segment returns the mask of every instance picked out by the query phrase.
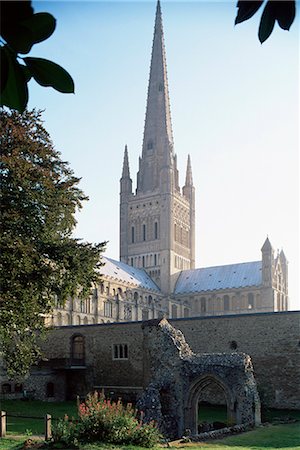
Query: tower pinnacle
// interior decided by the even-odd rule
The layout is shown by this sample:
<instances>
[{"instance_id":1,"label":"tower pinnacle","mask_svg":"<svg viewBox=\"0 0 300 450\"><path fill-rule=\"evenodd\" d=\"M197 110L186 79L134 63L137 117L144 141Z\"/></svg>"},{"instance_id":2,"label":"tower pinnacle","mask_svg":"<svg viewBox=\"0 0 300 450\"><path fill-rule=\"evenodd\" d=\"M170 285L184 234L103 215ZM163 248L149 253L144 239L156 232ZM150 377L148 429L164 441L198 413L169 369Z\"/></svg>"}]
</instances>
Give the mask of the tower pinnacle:
<instances>
[{"instance_id":1,"label":"tower pinnacle","mask_svg":"<svg viewBox=\"0 0 300 450\"><path fill-rule=\"evenodd\" d=\"M188 157L187 164L186 175L185 186L193 186L192 170L191 163L191 159L189 154Z\"/></svg>"},{"instance_id":2,"label":"tower pinnacle","mask_svg":"<svg viewBox=\"0 0 300 450\"><path fill-rule=\"evenodd\" d=\"M130 178L129 162L128 157L128 152L127 145L125 145L124 156L123 163L122 178Z\"/></svg>"}]
</instances>

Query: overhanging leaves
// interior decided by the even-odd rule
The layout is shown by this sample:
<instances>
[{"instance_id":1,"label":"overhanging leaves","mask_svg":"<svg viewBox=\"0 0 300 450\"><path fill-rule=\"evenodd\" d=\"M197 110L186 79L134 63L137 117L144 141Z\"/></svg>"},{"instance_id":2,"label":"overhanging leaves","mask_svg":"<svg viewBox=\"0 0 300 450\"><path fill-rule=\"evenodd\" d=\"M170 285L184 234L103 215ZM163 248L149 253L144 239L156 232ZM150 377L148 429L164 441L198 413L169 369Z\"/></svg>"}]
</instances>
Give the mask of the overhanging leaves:
<instances>
[{"instance_id":1,"label":"overhanging leaves","mask_svg":"<svg viewBox=\"0 0 300 450\"><path fill-rule=\"evenodd\" d=\"M269 37L273 30L276 20L280 27L285 30L289 30L295 18L296 6L295 0L278 1L276 0L268 0L262 14L258 34L260 42L262 43ZM237 3L238 12L235 21L235 25L249 19L257 12L263 3L264 2L259 0L255 1L249 1L239 0Z\"/></svg>"},{"instance_id":2,"label":"overhanging leaves","mask_svg":"<svg viewBox=\"0 0 300 450\"><path fill-rule=\"evenodd\" d=\"M263 3L264 0L258 1L243 1L239 0L237 4L238 12L235 20L235 24L237 24L249 19L250 18L256 13Z\"/></svg>"},{"instance_id":3,"label":"overhanging leaves","mask_svg":"<svg viewBox=\"0 0 300 450\"><path fill-rule=\"evenodd\" d=\"M60 92L65 93L74 93L74 83L72 78L65 69L53 62L45 59L39 58L26 57L24 60L31 73L34 78L40 85L45 86L50 86Z\"/></svg>"},{"instance_id":4,"label":"overhanging leaves","mask_svg":"<svg viewBox=\"0 0 300 450\"><path fill-rule=\"evenodd\" d=\"M24 0L22 1L7 1L1 2L1 35L7 44L1 47L1 104L13 109L23 112L28 102L28 92L27 83L33 75L37 82L43 86L50 86L62 93L74 93L74 83L70 75L60 66L50 61L40 58L28 58L27 67L18 63L18 58L19 54L27 54L35 44L43 41L52 35L56 26L56 20L51 14L44 12L35 14L31 5L31 1Z\"/></svg>"},{"instance_id":5,"label":"overhanging leaves","mask_svg":"<svg viewBox=\"0 0 300 450\"><path fill-rule=\"evenodd\" d=\"M1 104L17 110L22 112L25 110L28 100L28 94L27 81L24 73L22 67L15 58L14 54L11 53L7 47L3 47L3 51L5 55L5 61L8 65L7 74L7 80L1 94Z\"/></svg>"}]
</instances>

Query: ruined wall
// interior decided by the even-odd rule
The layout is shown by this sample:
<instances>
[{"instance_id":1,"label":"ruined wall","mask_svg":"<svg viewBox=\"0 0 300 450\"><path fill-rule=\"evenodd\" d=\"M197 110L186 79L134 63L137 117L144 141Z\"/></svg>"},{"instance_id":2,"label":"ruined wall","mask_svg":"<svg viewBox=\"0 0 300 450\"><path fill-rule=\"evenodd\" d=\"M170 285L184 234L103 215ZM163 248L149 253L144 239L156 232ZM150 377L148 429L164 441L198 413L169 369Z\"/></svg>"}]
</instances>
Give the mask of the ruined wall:
<instances>
[{"instance_id":1,"label":"ruined wall","mask_svg":"<svg viewBox=\"0 0 300 450\"><path fill-rule=\"evenodd\" d=\"M170 320L171 324L183 332L187 341L194 352L199 353L227 352L236 348L236 352L243 352L250 355L253 363L255 376L262 401L275 408L300 408L300 386L298 381L300 377L300 312L284 312L280 313L271 313L191 319L184 319Z\"/></svg>"}]
</instances>

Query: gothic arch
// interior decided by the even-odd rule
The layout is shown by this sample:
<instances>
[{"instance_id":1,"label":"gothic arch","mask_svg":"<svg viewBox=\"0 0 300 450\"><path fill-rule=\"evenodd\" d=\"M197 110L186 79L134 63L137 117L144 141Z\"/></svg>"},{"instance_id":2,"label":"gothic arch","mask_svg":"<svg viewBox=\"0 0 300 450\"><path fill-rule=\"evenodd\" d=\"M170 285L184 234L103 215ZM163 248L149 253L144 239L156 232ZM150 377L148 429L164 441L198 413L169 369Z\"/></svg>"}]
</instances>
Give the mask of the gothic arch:
<instances>
[{"instance_id":1,"label":"gothic arch","mask_svg":"<svg viewBox=\"0 0 300 450\"><path fill-rule=\"evenodd\" d=\"M185 418L185 428L191 430L194 435L198 432L198 404L200 395L202 390L212 383L219 387L223 391L227 406L227 416L229 422L235 422L235 418L236 419L234 410L236 405L235 406L233 395L231 391L227 385L217 376L213 374L209 373L204 373L190 384L186 400L185 411L186 411Z\"/></svg>"}]
</instances>

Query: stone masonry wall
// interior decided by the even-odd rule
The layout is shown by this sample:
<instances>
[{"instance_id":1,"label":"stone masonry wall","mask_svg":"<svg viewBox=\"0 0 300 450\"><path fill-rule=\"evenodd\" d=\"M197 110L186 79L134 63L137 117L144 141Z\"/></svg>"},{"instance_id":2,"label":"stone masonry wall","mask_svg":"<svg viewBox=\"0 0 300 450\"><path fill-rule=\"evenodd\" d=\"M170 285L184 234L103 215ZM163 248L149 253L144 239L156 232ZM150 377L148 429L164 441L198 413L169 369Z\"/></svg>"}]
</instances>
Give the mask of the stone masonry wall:
<instances>
[{"instance_id":1,"label":"stone masonry wall","mask_svg":"<svg viewBox=\"0 0 300 450\"><path fill-rule=\"evenodd\" d=\"M291 408L300 409L300 339L299 334L300 312L283 312L279 313L270 313L239 315L222 317L179 319L170 321L172 325L183 332L187 342L195 353L215 353L233 351L236 345L236 352L243 352L251 356L254 368L254 372L262 401L269 406L280 408ZM126 387L126 391L138 392L143 382L143 342L141 322L126 323L60 327L51 332L47 341L43 343L44 355L49 358L70 358L70 339L74 334L81 333L85 336L86 360L86 369L79 374L84 380L84 390L92 390L96 386L106 386L115 391L114 386ZM128 344L128 360L113 360L112 351L113 344ZM68 370L69 375L73 370Z\"/></svg>"}]
</instances>

